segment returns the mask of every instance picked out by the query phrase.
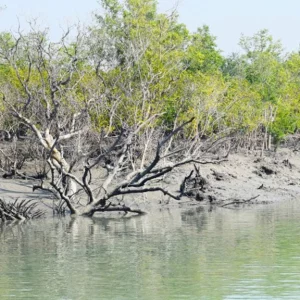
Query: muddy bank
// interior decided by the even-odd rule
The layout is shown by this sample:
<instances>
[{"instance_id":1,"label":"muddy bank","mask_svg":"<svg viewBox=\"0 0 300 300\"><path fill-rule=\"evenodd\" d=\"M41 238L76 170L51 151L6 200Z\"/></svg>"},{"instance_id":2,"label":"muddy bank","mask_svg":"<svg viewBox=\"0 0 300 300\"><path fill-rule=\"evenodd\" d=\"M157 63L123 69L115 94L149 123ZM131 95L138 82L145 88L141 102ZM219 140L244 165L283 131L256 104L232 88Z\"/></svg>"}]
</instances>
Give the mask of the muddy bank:
<instances>
[{"instance_id":1,"label":"muddy bank","mask_svg":"<svg viewBox=\"0 0 300 300\"><path fill-rule=\"evenodd\" d=\"M275 152L265 152L263 157L258 153L252 153L248 155L242 153L236 154L232 154L228 157L228 161L220 164L211 166L207 165L201 167L202 174L209 182L211 186L209 192L219 201L228 201L232 199L246 200L258 196L254 201L258 203L266 203L274 201L283 201L293 199L300 199L300 188L299 184L300 172L300 157L299 152L288 149L282 148Z\"/></svg>"},{"instance_id":2,"label":"muddy bank","mask_svg":"<svg viewBox=\"0 0 300 300\"><path fill-rule=\"evenodd\" d=\"M201 165L199 169L201 177L205 180L203 187L199 193L192 193L189 197L185 197L179 202L172 200L158 192L145 194L138 196L127 195L116 200L131 206L138 207L147 211L153 208L163 206L178 206L201 203L216 203L219 205L226 205L232 202L246 201L253 199L248 203L269 203L275 201L285 201L293 199L300 199L300 187L299 183L300 171L300 156L298 152L285 148L280 148L276 153L272 152L265 152L262 158L260 152L248 154L244 153L233 154L229 155L228 160L218 164L213 164ZM4 179L1 175L0 182L0 198L5 199L34 199L48 203L53 200L51 195L39 190L33 191L34 180L14 179ZM164 178L160 180L159 184L163 187L167 187L172 191L178 191L183 180L190 172L194 167L191 165L176 170ZM100 179L104 175L100 173L98 175Z\"/></svg>"}]
</instances>

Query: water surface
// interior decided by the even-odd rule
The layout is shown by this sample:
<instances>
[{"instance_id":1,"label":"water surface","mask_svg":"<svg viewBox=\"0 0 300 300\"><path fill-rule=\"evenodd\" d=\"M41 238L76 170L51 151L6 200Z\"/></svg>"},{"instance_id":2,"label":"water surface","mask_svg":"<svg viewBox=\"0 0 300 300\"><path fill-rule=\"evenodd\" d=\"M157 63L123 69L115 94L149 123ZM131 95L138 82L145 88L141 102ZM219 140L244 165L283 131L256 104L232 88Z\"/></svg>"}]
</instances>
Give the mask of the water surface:
<instances>
[{"instance_id":1,"label":"water surface","mask_svg":"<svg viewBox=\"0 0 300 300\"><path fill-rule=\"evenodd\" d=\"M156 299L300 299L300 201L288 202L254 207L241 210L233 210L220 208L210 211L209 207L193 207L182 210L177 209L157 211L142 217L111 219L88 219L82 218L46 219L15 226L5 226L0 228L0 299Z\"/></svg>"}]
</instances>

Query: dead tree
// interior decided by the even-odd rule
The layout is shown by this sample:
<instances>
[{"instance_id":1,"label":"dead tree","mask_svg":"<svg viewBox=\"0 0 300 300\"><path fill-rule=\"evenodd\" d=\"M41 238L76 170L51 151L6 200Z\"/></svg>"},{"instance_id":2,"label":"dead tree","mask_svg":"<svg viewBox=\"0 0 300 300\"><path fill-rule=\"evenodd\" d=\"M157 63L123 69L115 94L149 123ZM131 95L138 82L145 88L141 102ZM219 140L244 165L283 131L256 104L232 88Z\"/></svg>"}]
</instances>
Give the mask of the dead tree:
<instances>
[{"instance_id":1,"label":"dead tree","mask_svg":"<svg viewBox=\"0 0 300 300\"><path fill-rule=\"evenodd\" d=\"M64 157L62 150L57 147L59 144L83 133L88 126L88 121L85 102L79 104L76 100L76 89L81 78L86 73L78 71L78 63L80 59L78 51L83 44L83 37L78 33L72 48L65 43L69 35L69 30L65 33L59 43L52 43L47 41L47 31L37 31L33 29L28 35L24 35L20 30L16 36L10 35L0 35L0 64L9 71L9 76L0 82L0 92L6 110L3 114L9 114L19 123L34 135L24 137L31 139L31 143L36 143L47 152L52 163L58 170L62 168L66 172L70 172L70 165Z\"/></svg>"},{"instance_id":2,"label":"dead tree","mask_svg":"<svg viewBox=\"0 0 300 300\"><path fill-rule=\"evenodd\" d=\"M189 163L208 163L187 157L173 163L163 164L163 158L171 159L173 153L167 153L174 136L185 126L193 121L192 119L176 127L167 135L162 134L156 146L153 159L149 159L149 149L153 139L153 130L150 124L164 113L151 113L151 106L144 110L142 121L136 119L130 126L120 119L120 126L113 133L120 132L110 146L104 146L101 142L110 138L112 133L104 133L99 143L88 139L88 136L94 134L91 124L91 114L98 110L109 107L110 123L109 128L111 129L112 118L115 118L114 103L121 103L122 97L114 94L115 86L120 84L118 76L109 87L101 75L104 71L99 69L101 62L97 66L95 71L85 56L87 40L84 32L78 31L76 38L71 44L66 43L70 32L68 30L59 43L47 42L47 33L33 30L27 36L19 32L17 36L0 36L0 62L12 72L5 82L0 82L0 90L6 111L19 123L27 128L27 137L44 150L49 168L50 181L42 180L40 185L34 186L34 190L39 189L47 190L69 209L70 213L76 215L93 216L96 212L113 211L132 212L142 214L141 210L131 208L125 205L116 204L111 200L119 196L152 192L160 192L173 199L178 200L183 196L182 190L175 194L154 182L176 168ZM93 177L93 170L97 167L104 165L107 161L111 161L109 172L103 182L96 182ZM135 153L137 137L148 131L147 139L140 156ZM141 77L141 88L144 92L147 85L148 92L143 95L142 108L151 98L151 84L146 85ZM85 77L97 79L92 89L81 85ZM82 175L74 172L74 167L79 161L84 162ZM110 105L103 104L105 96ZM128 87L130 90L130 81L123 88ZM118 177L122 176L123 180L120 183ZM64 153L69 146L69 154Z\"/></svg>"},{"instance_id":3,"label":"dead tree","mask_svg":"<svg viewBox=\"0 0 300 300\"><path fill-rule=\"evenodd\" d=\"M51 172L50 186L47 187L47 183L42 181L41 185L33 187L36 189L44 189L56 193L60 199L64 202L72 214L77 215L92 216L97 212L110 212L114 211L131 212L141 214L145 212L137 209L133 209L124 205L114 204L111 200L117 196L155 192L160 192L169 197L179 201L184 194L183 190L175 194L153 182L175 169L185 164L194 163L204 164L215 162L199 161L190 158L186 158L178 162L165 165L161 163L161 155L163 148L172 137L181 130L184 126L193 121L193 118L174 130L157 144L156 152L152 160L147 166L129 173L124 180L116 184L112 184L115 178L121 171L128 160L128 156L132 143L133 138L146 123L141 124L136 130L124 137L124 132L121 132L119 136L111 147L96 157L87 159L85 164L83 173L80 177L71 172L67 172L62 165L59 171L54 164L50 154L48 162ZM103 161L114 151L121 148L114 162L114 166L104 181L95 189L91 186L92 178L92 169L99 165ZM74 201L74 194L69 194L60 183L64 176L71 180L79 186L84 193L80 195L81 200L79 204ZM95 190L99 191L97 194Z\"/></svg>"}]
</instances>

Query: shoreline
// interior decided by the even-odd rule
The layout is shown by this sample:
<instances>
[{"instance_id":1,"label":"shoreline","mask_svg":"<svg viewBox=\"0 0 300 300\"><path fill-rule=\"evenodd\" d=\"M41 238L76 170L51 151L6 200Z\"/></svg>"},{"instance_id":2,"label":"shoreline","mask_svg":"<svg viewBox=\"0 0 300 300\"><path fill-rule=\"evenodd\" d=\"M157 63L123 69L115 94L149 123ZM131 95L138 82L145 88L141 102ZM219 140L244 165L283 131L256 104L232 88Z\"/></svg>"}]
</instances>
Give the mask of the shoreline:
<instances>
[{"instance_id":1,"label":"shoreline","mask_svg":"<svg viewBox=\"0 0 300 300\"><path fill-rule=\"evenodd\" d=\"M280 148L275 152L265 152L265 156L260 157L260 152L252 153L248 155L241 153L233 154L229 155L227 162L211 166L207 165L201 167L202 175L208 179L211 185L211 192L218 200L223 201L234 199L246 200L258 196L255 200L256 203L266 203L300 198L300 188L299 184L300 172L300 158L298 153L288 148Z\"/></svg>"},{"instance_id":2,"label":"shoreline","mask_svg":"<svg viewBox=\"0 0 300 300\"><path fill-rule=\"evenodd\" d=\"M262 204L280 201L285 201L300 198L300 187L299 183L300 173L300 157L298 153L288 148L280 148L275 152L265 152L265 157L260 157L260 152L253 152L247 155L242 152L230 154L227 161L215 164L200 165L200 173L207 183L203 196L202 201L191 201L193 197L183 197L181 201L171 200L159 193L149 193L137 196L128 195L121 200L128 205L138 206L146 211L154 207L164 207L181 206L186 203L205 204L211 202L221 206L240 201L241 202L256 204ZM32 187L37 181L33 180L19 179L3 179L1 173L0 184L0 198L5 200L16 199L32 199L38 201L42 198L45 202L52 201L48 194L40 190L33 192ZM178 190L183 178L193 169L193 165L181 167L162 179L162 185L167 186L174 191ZM46 206L41 204L41 208L47 209Z\"/></svg>"}]
</instances>

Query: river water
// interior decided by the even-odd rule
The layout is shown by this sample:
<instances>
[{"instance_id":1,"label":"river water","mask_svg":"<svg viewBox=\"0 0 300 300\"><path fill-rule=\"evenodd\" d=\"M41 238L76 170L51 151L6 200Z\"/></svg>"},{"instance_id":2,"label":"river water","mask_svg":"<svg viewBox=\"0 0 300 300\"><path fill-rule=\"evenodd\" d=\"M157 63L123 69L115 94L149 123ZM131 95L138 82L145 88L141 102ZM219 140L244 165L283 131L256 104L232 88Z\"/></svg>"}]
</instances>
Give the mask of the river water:
<instances>
[{"instance_id":1,"label":"river water","mask_svg":"<svg viewBox=\"0 0 300 300\"><path fill-rule=\"evenodd\" d=\"M177 209L156 211L142 217L110 219L91 219L80 218L46 219L15 226L1 226L0 231L0 299L121 299L290 299L300 299L300 202L290 201L235 210L218 208L212 210L208 207L193 207L181 210Z\"/></svg>"}]
</instances>

